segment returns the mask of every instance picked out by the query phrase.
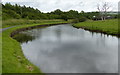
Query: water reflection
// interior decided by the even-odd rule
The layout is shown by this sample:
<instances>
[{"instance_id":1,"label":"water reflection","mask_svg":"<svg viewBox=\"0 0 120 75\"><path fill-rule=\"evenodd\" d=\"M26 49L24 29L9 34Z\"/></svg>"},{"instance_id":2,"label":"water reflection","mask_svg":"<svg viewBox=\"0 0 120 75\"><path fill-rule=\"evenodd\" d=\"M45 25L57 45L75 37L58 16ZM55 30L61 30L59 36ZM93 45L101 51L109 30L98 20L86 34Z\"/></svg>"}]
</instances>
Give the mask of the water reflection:
<instances>
[{"instance_id":1,"label":"water reflection","mask_svg":"<svg viewBox=\"0 0 120 75\"><path fill-rule=\"evenodd\" d=\"M118 71L118 39L117 37L107 36L106 35L102 36L101 35L100 33L91 33L91 32L80 29L73 28L72 26L68 25L61 25L59 26L54 26L46 28L40 29L35 29L28 31L23 32L25 33L34 36L35 38L34 40L30 41L27 43L23 43L21 44L24 54L29 60L40 68L43 72L48 73L117 73Z\"/></svg>"},{"instance_id":2,"label":"water reflection","mask_svg":"<svg viewBox=\"0 0 120 75\"><path fill-rule=\"evenodd\" d=\"M28 43L28 41L31 41L35 39L35 37L27 34L22 33L18 33L20 34L15 34L17 35L13 36L13 39L15 39L19 42L22 43Z\"/></svg>"}]
</instances>

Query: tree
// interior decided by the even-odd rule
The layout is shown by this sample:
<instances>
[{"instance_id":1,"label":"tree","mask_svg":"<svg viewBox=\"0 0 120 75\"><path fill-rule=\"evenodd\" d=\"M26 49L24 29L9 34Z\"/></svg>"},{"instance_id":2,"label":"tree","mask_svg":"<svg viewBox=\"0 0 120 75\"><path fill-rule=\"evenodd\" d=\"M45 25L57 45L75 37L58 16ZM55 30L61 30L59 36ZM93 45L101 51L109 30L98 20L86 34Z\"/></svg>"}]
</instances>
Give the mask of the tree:
<instances>
[{"instance_id":1,"label":"tree","mask_svg":"<svg viewBox=\"0 0 120 75\"><path fill-rule=\"evenodd\" d=\"M67 15L63 14L61 15L61 19L62 19L66 21L68 21L68 19Z\"/></svg>"},{"instance_id":2,"label":"tree","mask_svg":"<svg viewBox=\"0 0 120 75\"><path fill-rule=\"evenodd\" d=\"M101 5L99 4L98 3L97 8L100 13L101 19L104 20L106 19L107 12L110 8L111 6L106 2Z\"/></svg>"},{"instance_id":3,"label":"tree","mask_svg":"<svg viewBox=\"0 0 120 75\"><path fill-rule=\"evenodd\" d=\"M84 14L85 13L82 9L81 13Z\"/></svg>"},{"instance_id":4,"label":"tree","mask_svg":"<svg viewBox=\"0 0 120 75\"><path fill-rule=\"evenodd\" d=\"M54 10L56 11L51 12L52 14L61 15L63 12L59 9Z\"/></svg>"},{"instance_id":5,"label":"tree","mask_svg":"<svg viewBox=\"0 0 120 75\"><path fill-rule=\"evenodd\" d=\"M79 15L78 11L72 10L71 10L67 12L66 13L69 19L76 19L74 18L79 17Z\"/></svg>"}]
</instances>

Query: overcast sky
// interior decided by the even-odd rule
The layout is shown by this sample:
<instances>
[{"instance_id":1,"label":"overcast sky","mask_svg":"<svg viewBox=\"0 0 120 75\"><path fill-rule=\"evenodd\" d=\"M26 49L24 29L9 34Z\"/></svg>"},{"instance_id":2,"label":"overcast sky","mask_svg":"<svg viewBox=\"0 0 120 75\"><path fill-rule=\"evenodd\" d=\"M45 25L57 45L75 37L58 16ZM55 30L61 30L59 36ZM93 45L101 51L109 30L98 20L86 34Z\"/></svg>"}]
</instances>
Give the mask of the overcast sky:
<instances>
[{"instance_id":1,"label":"overcast sky","mask_svg":"<svg viewBox=\"0 0 120 75\"><path fill-rule=\"evenodd\" d=\"M98 3L106 2L110 2L108 3L112 6L110 10L111 11L112 10L113 11L117 11L118 9L118 3L120 0L35 0L37 1L33 0L5 0L1 1L4 3L9 2L12 4L15 4L16 3L20 5L24 5L33 7L38 9L43 12L48 12L52 11L56 9L61 9L63 11L67 11L73 9L71 10L76 10L80 12L82 10L86 12L97 11L97 7L96 7Z\"/></svg>"}]
</instances>

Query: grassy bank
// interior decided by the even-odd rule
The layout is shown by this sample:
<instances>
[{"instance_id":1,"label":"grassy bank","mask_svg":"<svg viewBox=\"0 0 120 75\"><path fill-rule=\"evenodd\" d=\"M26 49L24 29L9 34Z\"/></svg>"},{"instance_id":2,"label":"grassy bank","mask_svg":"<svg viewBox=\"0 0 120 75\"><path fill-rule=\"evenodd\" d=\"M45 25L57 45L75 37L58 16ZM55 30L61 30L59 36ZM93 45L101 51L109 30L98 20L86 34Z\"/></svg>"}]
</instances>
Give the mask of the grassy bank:
<instances>
[{"instance_id":1,"label":"grassy bank","mask_svg":"<svg viewBox=\"0 0 120 75\"><path fill-rule=\"evenodd\" d=\"M73 25L74 27L81 28L92 31L105 33L106 34L114 35L118 35L118 20L116 19L110 19L112 20L98 21L89 21L78 23ZM119 32L119 34L120 34L120 33Z\"/></svg>"},{"instance_id":2,"label":"grassy bank","mask_svg":"<svg viewBox=\"0 0 120 75\"><path fill-rule=\"evenodd\" d=\"M55 22L62 22L64 21L60 19L48 20L34 20L20 19L10 19L8 20L3 20L2 23L2 28L10 27L10 26L23 25L28 24L26 25L31 24L45 23L49 23L54 21Z\"/></svg>"},{"instance_id":3,"label":"grassy bank","mask_svg":"<svg viewBox=\"0 0 120 75\"><path fill-rule=\"evenodd\" d=\"M67 23L64 21L52 21L43 23L35 24L31 24L18 26L7 30L3 31L2 38L2 63L3 61L2 65L2 69L3 73L41 73L39 69L34 65L29 62L24 56L21 49L20 43L10 37L10 34L17 29L24 28L32 26L41 25L48 24L52 24Z\"/></svg>"}]
</instances>

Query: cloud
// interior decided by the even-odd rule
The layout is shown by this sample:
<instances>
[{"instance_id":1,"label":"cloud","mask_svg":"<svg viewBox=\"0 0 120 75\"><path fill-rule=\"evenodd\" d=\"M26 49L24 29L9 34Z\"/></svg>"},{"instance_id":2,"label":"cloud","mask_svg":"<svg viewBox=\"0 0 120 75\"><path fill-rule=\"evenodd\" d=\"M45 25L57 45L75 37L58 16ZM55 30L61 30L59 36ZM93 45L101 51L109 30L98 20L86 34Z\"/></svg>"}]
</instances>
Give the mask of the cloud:
<instances>
[{"instance_id":1,"label":"cloud","mask_svg":"<svg viewBox=\"0 0 120 75\"><path fill-rule=\"evenodd\" d=\"M48 12L52 11L56 9L61 9L62 11L66 11L71 10L71 9L80 11L83 10L87 12L90 11L97 11L96 7L97 3L102 2L108 2L112 3L113 8L114 6L114 11L118 9L118 1L120 0L111 0L113 1L109 0L35 0L37 1L33 0L18 0L20 1L16 0L3 0L2 2L4 3L9 2L13 4L17 3L17 4L29 6L36 8L37 8L43 12Z\"/></svg>"}]
</instances>

